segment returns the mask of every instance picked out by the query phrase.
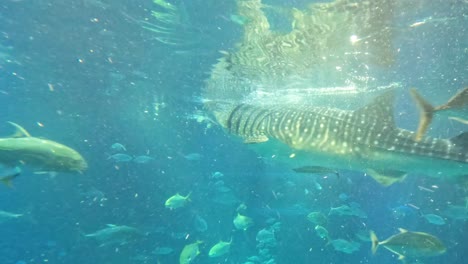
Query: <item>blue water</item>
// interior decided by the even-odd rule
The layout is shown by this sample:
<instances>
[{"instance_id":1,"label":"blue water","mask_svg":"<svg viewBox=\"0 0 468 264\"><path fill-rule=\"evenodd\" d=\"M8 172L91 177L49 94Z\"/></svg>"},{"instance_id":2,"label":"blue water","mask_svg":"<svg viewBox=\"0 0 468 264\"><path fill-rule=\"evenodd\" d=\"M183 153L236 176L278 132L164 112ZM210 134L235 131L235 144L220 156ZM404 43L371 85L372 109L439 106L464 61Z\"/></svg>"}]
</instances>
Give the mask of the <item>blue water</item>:
<instances>
[{"instance_id":1,"label":"blue water","mask_svg":"<svg viewBox=\"0 0 468 264\"><path fill-rule=\"evenodd\" d=\"M14 182L14 188L0 186L0 210L24 215L19 218L0 223L0 264L65 263L69 264L178 263L181 250L186 245L201 239L200 254L192 263L246 263L250 256L262 256L262 263L398 263L397 256L382 248L372 256L370 243L358 240L354 234L360 229L375 230L381 240L397 233L399 228L430 233L440 238L448 248L444 255L420 260L416 263L467 263L467 221L448 219L442 227L428 223L412 205L427 213L440 214L449 204L464 205L468 190L460 184L422 177L410 177L402 183L385 188L358 172L342 172L339 177L316 177L315 183L311 178L264 162L237 139L209 122L198 122L188 116L204 108L197 99L213 65L221 55L219 50L233 50L242 33L242 27L229 17L236 12L235 1L168 1L183 10L180 20L186 26L176 26L176 38L185 40L175 46L156 40L155 33L142 28L142 21L155 21L149 11L157 9L152 1L96 0L37 1L3 0L0 5L0 137L10 136L14 129L5 121L13 121L23 126L33 136L47 138L67 145L82 153L90 168L81 174L36 175L26 167ZM406 87L418 87L431 102L443 103L459 89L466 86L468 53L467 12L466 1L422 0L416 3L410 17L401 14L395 26L403 29L394 44L401 50L391 76ZM315 234L314 227L305 216L312 211L321 211L327 215L330 208L357 202L367 214L367 218L345 217L330 217L327 226L331 239L343 238L361 243L360 249L352 254L338 252ZM103 246L84 235L105 228L106 224L125 225L137 228L142 234L122 244ZM417 110L405 92L398 96L395 112L399 127L416 130ZM440 137L453 137L466 130L466 125L437 119L428 134ZM245 231L236 231L232 223L241 202L246 205L245 214L253 218L255 224ZM125 146L127 155L151 157L145 162L117 161L108 158L116 152L110 147L117 142ZM207 256L210 247L221 240L228 241L232 238L231 253L213 260ZM185 207L175 210L166 209L163 202L176 193L189 194L191 199ZM274 230L276 242L269 246L259 246L256 236L261 229ZM416 30L408 31L406 26L429 17L434 18ZM300 0L281 5L303 7L310 1ZM174 251L160 255L153 253L158 248L170 248ZM266 1L267 4L281 4L282 1ZM219 178L211 176L217 172L223 173Z\"/></svg>"}]
</instances>

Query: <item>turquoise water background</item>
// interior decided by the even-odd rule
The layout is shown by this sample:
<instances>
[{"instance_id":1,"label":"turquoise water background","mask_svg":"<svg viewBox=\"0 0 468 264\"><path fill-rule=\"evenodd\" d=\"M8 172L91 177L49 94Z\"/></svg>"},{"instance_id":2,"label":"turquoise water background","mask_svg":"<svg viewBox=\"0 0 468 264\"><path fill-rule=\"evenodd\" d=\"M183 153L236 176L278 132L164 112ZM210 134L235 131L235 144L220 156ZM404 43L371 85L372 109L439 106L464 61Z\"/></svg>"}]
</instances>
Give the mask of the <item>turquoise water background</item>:
<instances>
[{"instance_id":1,"label":"turquoise water background","mask_svg":"<svg viewBox=\"0 0 468 264\"><path fill-rule=\"evenodd\" d=\"M359 230L375 230L381 240L397 233L399 228L432 233L439 237L449 249L444 255L420 260L416 263L467 263L467 221L446 218L446 224L438 226L427 222L410 204L421 208L421 212L441 215L449 204L465 205L468 190L457 184L424 177L413 177L391 187L383 187L361 173L345 171L338 178L301 175L287 169L266 163L237 139L209 121L197 122L193 115L202 109L201 90L212 66L221 55L219 50L233 50L242 36L242 27L230 18L236 11L235 1L169 1L183 10L179 25L174 27L174 38L181 41L176 45L161 44L154 32L142 28L142 21L155 22L149 11L156 9L152 1L52 0L30 1L2 0L0 4L0 129L2 137L10 135L14 129L5 121L12 121L22 125L33 136L51 139L72 147L81 153L89 163L89 169L81 174L37 175L25 168L11 188L0 186L0 210L24 214L22 218L0 223L0 264L41 263L93 264L156 263L178 263L180 250L187 244L202 240L201 253L192 263L246 263L249 257L260 255L256 234L276 221L282 224L275 234L276 242L262 263L398 263L397 256L382 248L372 256L370 242L359 241L354 234ZM392 70L392 76L405 87L418 87L431 102L443 103L459 89L466 86L468 53L468 4L462 0L436 1L415 1L421 6L413 15L394 22L402 30L394 43L400 50L397 64ZM311 210L327 213L330 208L351 202L358 203L367 214L367 218L345 217L330 217L327 228L332 238L342 238L359 242L361 249L351 254L337 251L317 236L306 216ZM145 233L123 245L102 246L83 235L104 228L106 224L129 225ZM407 94L402 92L398 97L395 114L399 127L416 130L417 111ZM466 130L466 125L438 118L429 134L433 136L452 137ZM110 146L117 142L123 144L131 156L145 155L154 158L146 163L116 162L108 157L115 153ZM246 214L253 218L255 224L246 231L236 231L232 223L240 203L247 204ZM182 196L191 192L191 202L179 210L167 210L163 202L178 191ZM233 238L230 254L215 259L207 257L210 247L221 240L228 241ZM310 1L267 1L268 4L303 7ZM429 17L433 19L415 30L408 30L408 25ZM162 247L173 248L173 253L158 255L153 251ZM207 222L207 230L202 232L196 222L200 217ZM220 180L212 176L219 171L224 175ZM430 188L436 185L430 193L418 187Z\"/></svg>"}]
</instances>

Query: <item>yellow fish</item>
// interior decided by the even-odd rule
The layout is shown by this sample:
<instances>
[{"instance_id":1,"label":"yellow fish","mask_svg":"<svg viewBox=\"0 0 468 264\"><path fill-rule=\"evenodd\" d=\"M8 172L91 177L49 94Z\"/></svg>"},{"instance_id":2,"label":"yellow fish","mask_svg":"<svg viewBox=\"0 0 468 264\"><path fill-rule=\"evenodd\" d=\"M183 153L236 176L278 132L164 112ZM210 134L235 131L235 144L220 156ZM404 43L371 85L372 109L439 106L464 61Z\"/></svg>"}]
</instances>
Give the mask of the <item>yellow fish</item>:
<instances>
[{"instance_id":1,"label":"yellow fish","mask_svg":"<svg viewBox=\"0 0 468 264\"><path fill-rule=\"evenodd\" d=\"M199 244L204 243L201 241L197 241L197 242L190 244L186 245L181 252L179 259L179 263L182 264L188 264L193 262L196 257L200 254L199 248Z\"/></svg>"},{"instance_id":2,"label":"yellow fish","mask_svg":"<svg viewBox=\"0 0 468 264\"><path fill-rule=\"evenodd\" d=\"M436 237L427 233L419 232L411 232L401 228L399 228L400 233L392 236L384 241L379 242L377 237L373 231L370 232L370 235L372 243L372 252L375 253L380 245L384 247L390 251L398 255L400 260L402 260L406 257L425 257L436 256L442 254L446 251L446 248L440 240Z\"/></svg>"},{"instance_id":3,"label":"yellow fish","mask_svg":"<svg viewBox=\"0 0 468 264\"><path fill-rule=\"evenodd\" d=\"M190 199L189 197L191 193L191 192L186 196L182 196L178 193L172 196L166 200L165 205L166 208L173 209L179 208L185 206L186 202L191 200Z\"/></svg>"},{"instance_id":4,"label":"yellow fish","mask_svg":"<svg viewBox=\"0 0 468 264\"><path fill-rule=\"evenodd\" d=\"M238 213L234 220L233 221L234 226L239 230L246 230L251 226L253 225L253 220L249 217L242 215Z\"/></svg>"},{"instance_id":5,"label":"yellow fish","mask_svg":"<svg viewBox=\"0 0 468 264\"><path fill-rule=\"evenodd\" d=\"M232 238L230 242L221 241L214 245L210 250L208 255L210 256L208 257L218 257L226 254L229 253L231 244L232 242Z\"/></svg>"}]
</instances>

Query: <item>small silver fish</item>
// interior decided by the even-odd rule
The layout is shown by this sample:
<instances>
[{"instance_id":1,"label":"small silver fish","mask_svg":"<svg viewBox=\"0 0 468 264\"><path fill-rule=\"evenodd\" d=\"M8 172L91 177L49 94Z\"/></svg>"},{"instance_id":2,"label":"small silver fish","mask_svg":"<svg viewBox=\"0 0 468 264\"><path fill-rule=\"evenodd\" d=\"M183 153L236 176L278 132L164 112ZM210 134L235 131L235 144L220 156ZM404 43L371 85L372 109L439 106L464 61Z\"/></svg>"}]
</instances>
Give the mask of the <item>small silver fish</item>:
<instances>
[{"instance_id":1,"label":"small silver fish","mask_svg":"<svg viewBox=\"0 0 468 264\"><path fill-rule=\"evenodd\" d=\"M197 153L191 153L183 156L187 160L192 161L196 161L201 160L203 156L201 154Z\"/></svg>"},{"instance_id":2,"label":"small silver fish","mask_svg":"<svg viewBox=\"0 0 468 264\"><path fill-rule=\"evenodd\" d=\"M196 215L193 222L196 231L197 230L199 232L203 232L207 231L208 227L208 225L205 219L198 215Z\"/></svg>"},{"instance_id":3,"label":"small silver fish","mask_svg":"<svg viewBox=\"0 0 468 264\"><path fill-rule=\"evenodd\" d=\"M446 216L452 219L457 220L467 220L468 218L468 206L456 205L449 205L449 207L443 211L444 216Z\"/></svg>"},{"instance_id":4,"label":"small silver fish","mask_svg":"<svg viewBox=\"0 0 468 264\"><path fill-rule=\"evenodd\" d=\"M425 214L421 216L424 217L427 221L428 222L435 225L445 225L446 223L444 219L438 215L434 214Z\"/></svg>"},{"instance_id":5,"label":"small silver fish","mask_svg":"<svg viewBox=\"0 0 468 264\"><path fill-rule=\"evenodd\" d=\"M141 235L141 232L137 229L133 227L122 225L107 224L107 227L90 234L86 234L84 237L93 238L99 242L101 246L114 245L116 244L121 245L126 244Z\"/></svg>"},{"instance_id":6,"label":"small silver fish","mask_svg":"<svg viewBox=\"0 0 468 264\"><path fill-rule=\"evenodd\" d=\"M116 162L128 162L132 160L133 158L129 155L121 153L116 153L118 154L114 154L109 157L108 160L112 160Z\"/></svg>"},{"instance_id":7,"label":"small silver fish","mask_svg":"<svg viewBox=\"0 0 468 264\"><path fill-rule=\"evenodd\" d=\"M17 219L23 216L23 214L18 214L5 211L0 211L0 223L6 222L6 221L10 220Z\"/></svg>"},{"instance_id":8,"label":"small silver fish","mask_svg":"<svg viewBox=\"0 0 468 264\"><path fill-rule=\"evenodd\" d=\"M350 254L360 249L360 243L354 241L350 241L343 239L337 239L335 240L330 241L330 243L334 248L337 252L338 251L345 253Z\"/></svg>"},{"instance_id":9,"label":"small silver fish","mask_svg":"<svg viewBox=\"0 0 468 264\"><path fill-rule=\"evenodd\" d=\"M320 174L334 174L339 178L340 176L338 172L338 171L326 167L318 166L302 166L304 167L294 168L293 170L298 173Z\"/></svg>"},{"instance_id":10,"label":"small silver fish","mask_svg":"<svg viewBox=\"0 0 468 264\"><path fill-rule=\"evenodd\" d=\"M135 157L133 160L133 162L143 164L147 163L154 160L154 158L149 156L143 155L142 155Z\"/></svg>"},{"instance_id":11,"label":"small silver fish","mask_svg":"<svg viewBox=\"0 0 468 264\"><path fill-rule=\"evenodd\" d=\"M316 233L320 238L321 238L328 241L330 240L329 236L329 232L328 231L325 227L318 225L314 228Z\"/></svg>"},{"instance_id":12,"label":"small silver fish","mask_svg":"<svg viewBox=\"0 0 468 264\"><path fill-rule=\"evenodd\" d=\"M153 254L158 255L168 255L174 252L174 249L173 249L169 247L159 247L155 248L152 252Z\"/></svg>"},{"instance_id":13,"label":"small silver fish","mask_svg":"<svg viewBox=\"0 0 468 264\"><path fill-rule=\"evenodd\" d=\"M115 143L111 145L111 149L115 150L116 151L126 151L126 150L125 146L119 143Z\"/></svg>"},{"instance_id":14,"label":"small silver fish","mask_svg":"<svg viewBox=\"0 0 468 264\"><path fill-rule=\"evenodd\" d=\"M367 218L367 214L361 209L357 205L351 206L345 205L341 205L341 206L333 208L333 206L330 210L329 215L348 216L356 216L362 218Z\"/></svg>"}]
</instances>

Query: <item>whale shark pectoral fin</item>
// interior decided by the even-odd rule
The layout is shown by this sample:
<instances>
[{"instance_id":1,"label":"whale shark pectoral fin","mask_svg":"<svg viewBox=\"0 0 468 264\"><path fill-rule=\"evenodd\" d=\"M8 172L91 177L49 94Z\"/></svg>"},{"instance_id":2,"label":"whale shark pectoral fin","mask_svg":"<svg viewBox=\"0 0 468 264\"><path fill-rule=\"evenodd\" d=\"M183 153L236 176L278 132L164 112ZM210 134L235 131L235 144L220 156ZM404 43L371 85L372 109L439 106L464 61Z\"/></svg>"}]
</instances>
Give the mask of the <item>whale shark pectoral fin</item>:
<instances>
[{"instance_id":1,"label":"whale shark pectoral fin","mask_svg":"<svg viewBox=\"0 0 468 264\"><path fill-rule=\"evenodd\" d=\"M415 88L410 89L410 93L413 99L418 107L420 111L420 118L418 128L416 133L415 138L416 141L420 141L427 130L429 126L432 121L435 109L435 108L420 95Z\"/></svg>"},{"instance_id":2,"label":"whale shark pectoral fin","mask_svg":"<svg viewBox=\"0 0 468 264\"><path fill-rule=\"evenodd\" d=\"M375 180L379 183L384 186L389 186L397 182L400 182L404 180L407 174L407 173L403 171L393 170L387 170L383 171L372 169L367 169L367 174L369 175Z\"/></svg>"},{"instance_id":3,"label":"whale shark pectoral fin","mask_svg":"<svg viewBox=\"0 0 468 264\"><path fill-rule=\"evenodd\" d=\"M253 136L245 137L243 142L246 144L250 144L261 143L265 142L269 140L265 135L259 135L257 136Z\"/></svg>"},{"instance_id":4,"label":"whale shark pectoral fin","mask_svg":"<svg viewBox=\"0 0 468 264\"><path fill-rule=\"evenodd\" d=\"M451 138L450 141L454 144L461 147L463 149L468 149L468 132L464 132L456 136Z\"/></svg>"},{"instance_id":5,"label":"whale shark pectoral fin","mask_svg":"<svg viewBox=\"0 0 468 264\"><path fill-rule=\"evenodd\" d=\"M16 128L16 129L15 133L10 137L16 138L23 137L31 137L31 136L24 128L17 124L13 122L9 121L7 122L12 125Z\"/></svg>"}]
</instances>

